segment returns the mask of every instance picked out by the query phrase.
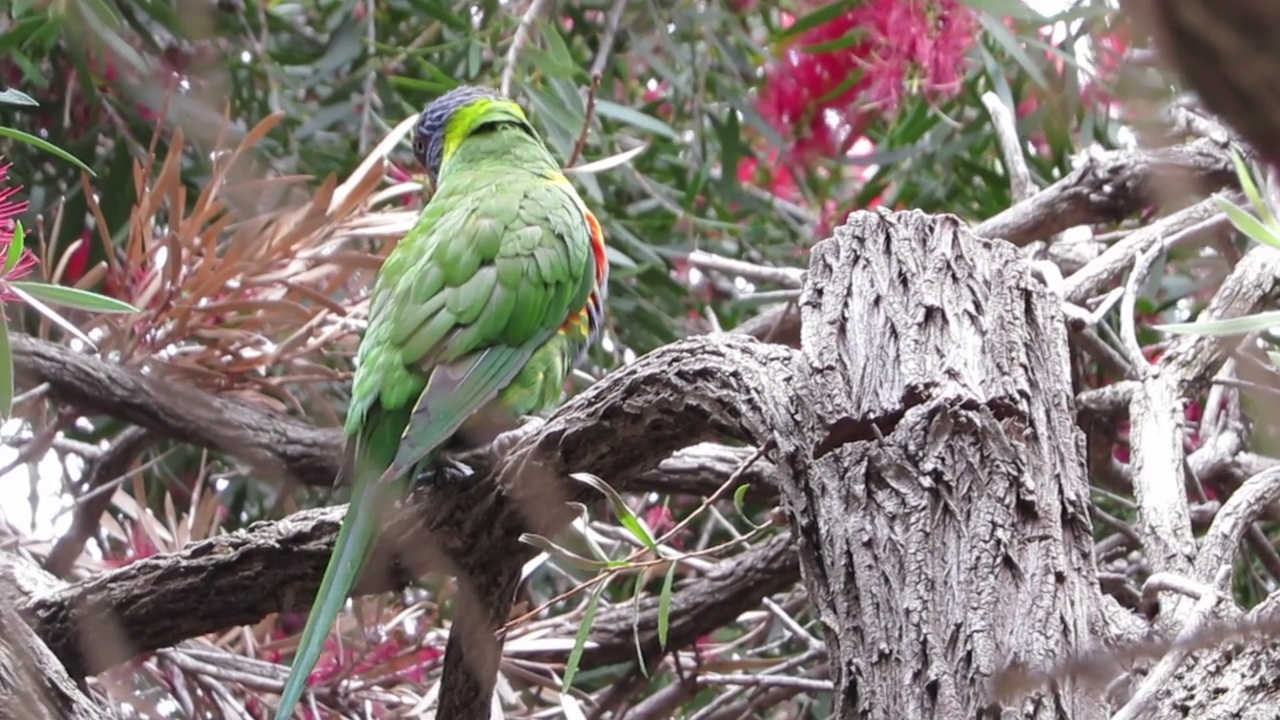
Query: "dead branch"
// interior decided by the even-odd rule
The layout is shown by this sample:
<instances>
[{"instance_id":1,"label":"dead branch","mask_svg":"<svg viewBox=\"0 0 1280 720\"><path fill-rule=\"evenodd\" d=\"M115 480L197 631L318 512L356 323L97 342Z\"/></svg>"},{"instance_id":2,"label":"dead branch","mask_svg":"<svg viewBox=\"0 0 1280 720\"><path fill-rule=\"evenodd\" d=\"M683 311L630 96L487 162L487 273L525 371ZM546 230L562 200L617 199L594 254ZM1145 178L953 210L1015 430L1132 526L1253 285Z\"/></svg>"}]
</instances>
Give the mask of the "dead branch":
<instances>
[{"instance_id":1,"label":"dead branch","mask_svg":"<svg viewBox=\"0 0 1280 720\"><path fill-rule=\"evenodd\" d=\"M1004 239L1021 246L1080 225L1120 221L1135 214L1148 205L1163 205L1171 194L1207 194L1235 184L1235 175L1225 143L1205 137L1183 145L1151 150L1118 150L1093 152L1085 155L1082 164L1070 174L1042 191L977 225L973 232L984 237Z\"/></svg>"}]
</instances>

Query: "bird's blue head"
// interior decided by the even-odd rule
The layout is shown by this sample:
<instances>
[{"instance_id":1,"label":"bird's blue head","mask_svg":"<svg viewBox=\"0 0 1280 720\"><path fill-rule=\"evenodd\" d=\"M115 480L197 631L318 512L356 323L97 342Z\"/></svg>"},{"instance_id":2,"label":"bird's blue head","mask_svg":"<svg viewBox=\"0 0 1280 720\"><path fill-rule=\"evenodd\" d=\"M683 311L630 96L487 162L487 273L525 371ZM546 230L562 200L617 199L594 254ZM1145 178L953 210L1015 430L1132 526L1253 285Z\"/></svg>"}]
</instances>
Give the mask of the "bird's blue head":
<instances>
[{"instance_id":1,"label":"bird's blue head","mask_svg":"<svg viewBox=\"0 0 1280 720\"><path fill-rule=\"evenodd\" d=\"M425 169L433 182L437 181L442 165L468 136L499 123L513 123L524 127L532 134L533 130L523 109L514 101L491 89L463 85L450 90L430 103L421 114L415 130L414 155Z\"/></svg>"}]
</instances>

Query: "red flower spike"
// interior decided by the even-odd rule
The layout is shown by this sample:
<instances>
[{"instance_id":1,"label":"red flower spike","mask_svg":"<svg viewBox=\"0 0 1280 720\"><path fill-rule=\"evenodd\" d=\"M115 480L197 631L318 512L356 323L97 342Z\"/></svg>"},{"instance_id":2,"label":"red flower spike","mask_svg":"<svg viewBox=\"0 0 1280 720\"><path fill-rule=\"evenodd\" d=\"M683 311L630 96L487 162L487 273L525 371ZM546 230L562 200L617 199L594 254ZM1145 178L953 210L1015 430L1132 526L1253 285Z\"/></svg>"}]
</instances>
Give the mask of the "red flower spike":
<instances>
[{"instance_id":1,"label":"red flower spike","mask_svg":"<svg viewBox=\"0 0 1280 720\"><path fill-rule=\"evenodd\" d=\"M931 98L946 98L959 92L963 78L964 57L976 39L976 21L972 12L956 0L867 0L851 10L803 33L766 71L757 106L764 117L782 133L792 138L794 153L800 157L838 153L842 137L858 136L868 121L865 110L893 113L907 94L918 94ZM856 32L862 36L851 44L837 45ZM838 44L829 50L810 51L813 46ZM827 110L835 111L839 120L828 118Z\"/></svg>"},{"instance_id":2,"label":"red flower spike","mask_svg":"<svg viewBox=\"0 0 1280 720\"><path fill-rule=\"evenodd\" d=\"M3 264L3 259L8 257L8 252L13 242L17 228L17 219L28 207L27 200L11 200L21 189L20 185L8 187L0 187L0 268ZM32 252L24 246L15 264L0 276L0 302L19 300L18 296L8 288L7 283L30 275L39 262ZM10 164L0 165L0 186L7 178Z\"/></svg>"}]
</instances>

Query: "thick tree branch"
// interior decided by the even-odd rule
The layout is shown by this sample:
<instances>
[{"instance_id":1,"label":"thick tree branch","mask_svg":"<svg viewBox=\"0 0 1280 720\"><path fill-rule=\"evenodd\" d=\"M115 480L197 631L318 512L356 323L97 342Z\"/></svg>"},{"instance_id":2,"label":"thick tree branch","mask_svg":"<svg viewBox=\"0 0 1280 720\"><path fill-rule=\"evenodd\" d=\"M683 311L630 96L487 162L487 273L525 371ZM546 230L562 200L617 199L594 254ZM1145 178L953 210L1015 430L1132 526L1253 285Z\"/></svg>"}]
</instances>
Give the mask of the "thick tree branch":
<instances>
[{"instance_id":1,"label":"thick tree branch","mask_svg":"<svg viewBox=\"0 0 1280 720\"><path fill-rule=\"evenodd\" d=\"M214 396L182 383L108 363L97 358L21 334L14 334L12 340L14 363L20 384L27 388L48 382L51 397L83 410L120 418L163 436L224 453L249 465L258 473L271 478L287 477L308 485L331 486L338 467L339 430L318 429L303 422L254 407L242 401Z\"/></svg>"},{"instance_id":2,"label":"thick tree branch","mask_svg":"<svg viewBox=\"0 0 1280 720\"><path fill-rule=\"evenodd\" d=\"M615 373L570 401L550 420L515 441L496 468L478 467L483 477L436 487L422 486L391 521L378 556L397 561L372 562L357 592L378 592L430 571L443 570L468 578L485 578L492 569L523 563L537 552L517 539L523 531L554 536L572 517L563 500L597 501L589 487L565 479L569 472L589 471L622 488L682 448L720 435L748 441L768 437L771 412L786 412L793 352L742 337L694 338L662 349ZM32 600L26 609L39 631L74 675L98 672L140 653L230 626L252 623L272 612L306 610L317 587L345 507L303 511L276 523L259 523L243 531L201 542L173 555L152 557ZM166 415L182 433L188 421L175 406L155 397L157 380L137 378L130 369L110 369L93 358L44 351L41 343L18 338L27 367L44 368L37 376L58 391L81 387L57 368L77 367L93 382L121 381L124 392L160 402L155 414L132 406L123 409L134 421L153 424ZM236 405L185 387L180 404L198 410ZM293 428L287 421L251 417L255 411L236 406L229 412L250 418L250 427ZM95 401L102 412L121 399L102 386ZM304 444L316 459L325 445ZM244 441L260 445L261 439L241 436Z\"/></svg>"},{"instance_id":3,"label":"thick tree branch","mask_svg":"<svg viewBox=\"0 0 1280 720\"><path fill-rule=\"evenodd\" d=\"M1167 198L1193 192L1204 195L1235 184L1235 173L1224 143L1206 138L1181 145L1152 150L1115 150L1090 153L1072 173L1045 189L977 225L973 231L979 236L1002 239L1021 246L1080 225L1120 221L1135 214L1148 205L1164 205Z\"/></svg>"},{"instance_id":4,"label":"thick tree branch","mask_svg":"<svg viewBox=\"0 0 1280 720\"><path fill-rule=\"evenodd\" d=\"M689 646L698 638L733 621L744 612L759 606L763 598L785 590L800 579L799 560L790 533L780 533L760 545L718 563L709 571L677 585L671 597L669 632L666 651ZM655 593L640 599L639 610L630 602L597 613L582 659L583 667L592 667L637 659L637 645L648 663L660 658L664 651L657 635L659 596ZM550 650L534 649L515 651L521 657L563 662L569 653L567 648ZM575 630L569 629L563 636L572 637Z\"/></svg>"},{"instance_id":5,"label":"thick tree branch","mask_svg":"<svg viewBox=\"0 0 1280 720\"><path fill-rule=\"evenodd\" d=\"M29 561L6 550L0 556L0 582L4 587L0 592L0 718L12 718L16 720L100 720L110 717L109 713L88 698L71 678L41 638L28 625L16 609L16 604L21 598L19 587L50 584L39 578L33 583L24 582L22 576L29 578L42 572Z\"/></svg>"}]
</instances>

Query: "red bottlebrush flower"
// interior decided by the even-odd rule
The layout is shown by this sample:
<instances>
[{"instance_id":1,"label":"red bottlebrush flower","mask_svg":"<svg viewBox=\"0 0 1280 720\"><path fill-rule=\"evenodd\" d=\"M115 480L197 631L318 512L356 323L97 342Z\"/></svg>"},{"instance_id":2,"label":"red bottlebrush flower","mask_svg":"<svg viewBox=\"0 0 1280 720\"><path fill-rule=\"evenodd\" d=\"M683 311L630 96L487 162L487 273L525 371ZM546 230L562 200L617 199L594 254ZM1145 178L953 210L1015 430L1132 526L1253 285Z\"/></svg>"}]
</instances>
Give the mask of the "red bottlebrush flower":
<instances>
[{"instance_id":1,"label":"red bottlebrush flower","mask_svg":"<svg viewBox=\"0 0 1280 720\"><path fill-rule=\"evenodd\" d=\"M748 183L769 190L772 194L782 199L794 202L799 201L802 197L799 187L792 172L787 165L782 162L777 149L770 149L763 165L754 157L743 158L738 164L738 178L741 183Z\"/></svg>"},{"instance_id":2,"label":"red bottlebrush flower","mask_svg":"<svg viewBox=\"0 0 1280 720\"><path fill-rule=\"evenodd\" d=\"M757 108L779 131L792 136L797 153L836 154L845 138L859 136L869 118L853 104L860 99L879 112L893 112L906 94L919 94L933 98L953 95L961 88L965 55L975 42L977 25L973 13L957 0L867 0L847 12L801 34L796 44L786 49L779 60L768 67ZM839 122L828 116L827 110L836 111Z\"/></svg>"},{"instance_id":3,"label":"red bottlebrush flower","mask_svg":"<svg viewBox=\"0 0 1280 720\"><path fill-rule=\"evenodd\" d=\"M3 183L7 178L10 164L0 165L0 258L6 258L10 247L14 240L18 216L28 208L28 202L24 200L12 200L13 196L22 189L19 185L3 187ZM30 274L38 264L38 260L29 249L23 248L16 263L0 278L0 302L20 299L6 286L9 281L20 279Z\"/></svg>"}]
</instances>

